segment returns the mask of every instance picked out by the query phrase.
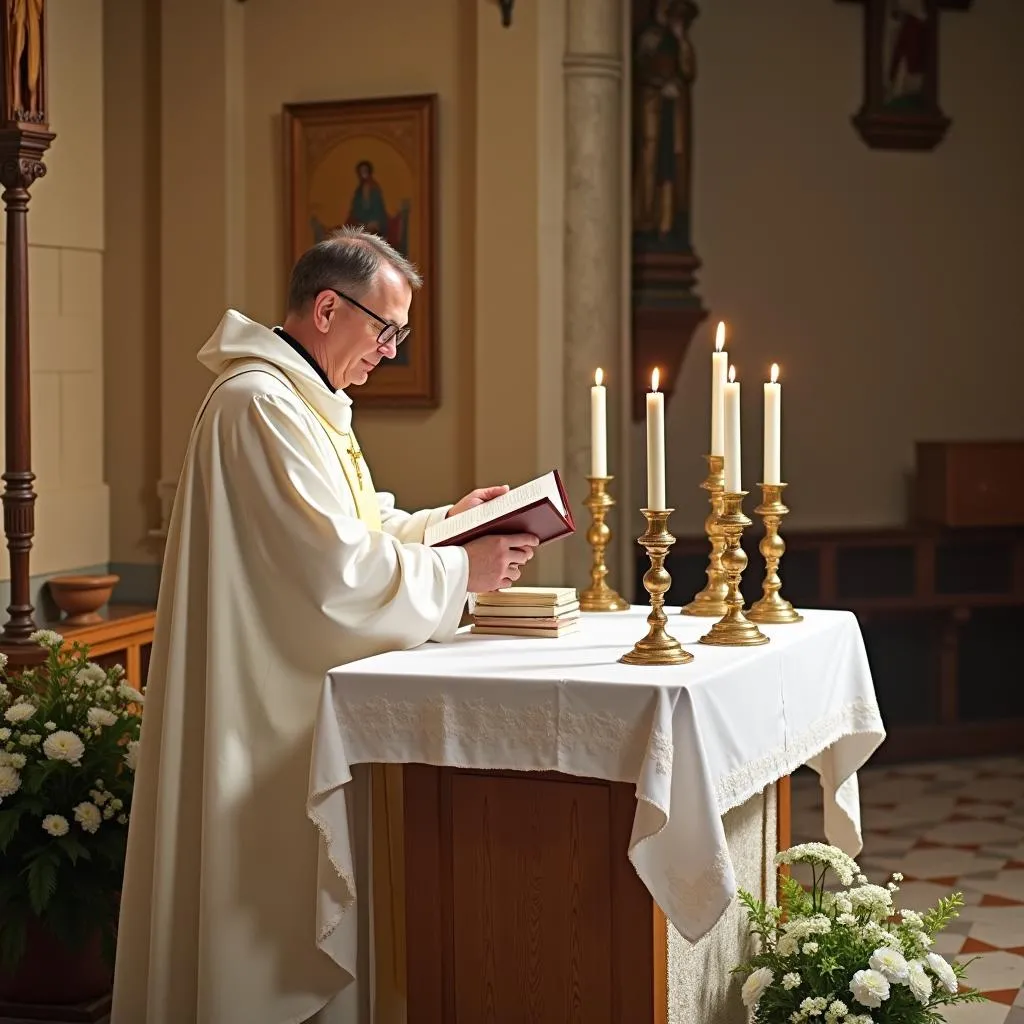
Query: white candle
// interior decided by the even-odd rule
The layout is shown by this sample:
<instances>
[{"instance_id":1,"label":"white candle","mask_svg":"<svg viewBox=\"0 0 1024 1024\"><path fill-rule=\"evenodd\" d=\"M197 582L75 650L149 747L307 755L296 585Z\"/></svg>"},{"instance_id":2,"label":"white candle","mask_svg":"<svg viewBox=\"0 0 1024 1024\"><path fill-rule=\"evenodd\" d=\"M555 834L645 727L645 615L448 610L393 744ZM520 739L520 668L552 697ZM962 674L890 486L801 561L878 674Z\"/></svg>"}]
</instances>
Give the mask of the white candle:
<instances>
[{"instance_id":1,"label":"white candle","mask_svg":"<svg viewBox=\"0 0 1024 1024\"><path fill-rule=\"evenodd\" d=\"M658 391L659 379L659 370L655 369L652 375L652 391L646 396L647 454L648 495L647 508L658 511L666 509L665 486L664 396Z\"/></svg>"},{"instance_id":2,"label":"white candle","mask_svg":"<svg viewBox=\"0 0 1024 1024\"><path fill-rule=\"evenodd\" d=\"M735 379L735 367L730 366L728 380L724 387L724 416L725 438L724 475L724 489L726 493L739 493L741 488L740 384Z\"/></svg>"},{"instance_id":3,"label":"white candle","mask_svg":"<svg viewBox=\"0 0 1024 1024\"><path fill-rule=\"evenodd\" d=\"M782 483L781 474L781 386L778 382L779 372L778 364L771 364L771 381L764 384L764 441L763 484L778 484Z\"/></svg>"},{"instance_id":4,"label":"white candle","mask_svg":"<svg viewBox=\"0 0 1024 1024\"><path fill-rule=\"evenodd\" d=\"M607 439L606 416L606 389L603 383L603 370L598 368L595 374L595 383L591 390L591 477L607 477Z\"/></svg>"},{"instance_id":5,"label":"white candle","mask_svg":"<svg viewBox=\"0 0 1024 1024\"><path fill-rule=\"evenodd\" d=\"M725 454L724 431L724 388L727 381L728 355L724 350L725 330L724 322L719 322L716 333L715 350L712 355L711 441L710 455L721 456Z\"/></svg>"}]
</instances>

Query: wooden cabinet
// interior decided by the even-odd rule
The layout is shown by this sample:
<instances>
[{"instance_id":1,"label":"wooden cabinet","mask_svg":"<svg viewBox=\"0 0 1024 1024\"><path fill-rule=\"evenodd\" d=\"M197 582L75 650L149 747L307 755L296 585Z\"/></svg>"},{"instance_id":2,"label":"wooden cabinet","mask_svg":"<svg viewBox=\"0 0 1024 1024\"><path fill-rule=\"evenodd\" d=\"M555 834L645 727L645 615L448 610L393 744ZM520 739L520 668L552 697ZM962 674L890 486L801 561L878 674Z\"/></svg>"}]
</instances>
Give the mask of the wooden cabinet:
<instances>
[{"instance_id":1,"label":"wooden cabinet","mask_svg":"<svg viewBox=\"0 0 1024 1024\"><path fill-rule=\"evenodd\" d=\"M124 605L112 605L103 613L103 620L95 624L80 626L70 626L60 621L44 624L44 628L54 629L63 635L67 643L78 642L89 646L91 659L106 668L118 663L124 669L127 681L136 688L144 687L148 672L155 622L155 610L148 607Z\"/></svg>"},{"instance_id":2,"label":"wooden cabinet","mask_svg":"<svg viewBox=\"0 0 1024 1024\"><path fill-rule=\"evenodd\" d=\"M850 609L859 617L888 736L875 760L909 760L1019 752L1024 734L1024 689L1018 686L1019 637L1024 631L1024 527L953 529L924 526L899 529L803 533L785 532L787 550L781 565L784 593L797 607ZM686 604L704 584L708 543L701 537L679 539L665 565L673 577L668 602ZM757 549L761 533L756 524L745 533L744 546L750 562L741 587L748 603L760 597L764 562ZM647 603L641 577L649 563L638 558L634 602Z\"/></svg>"}]
</instances>

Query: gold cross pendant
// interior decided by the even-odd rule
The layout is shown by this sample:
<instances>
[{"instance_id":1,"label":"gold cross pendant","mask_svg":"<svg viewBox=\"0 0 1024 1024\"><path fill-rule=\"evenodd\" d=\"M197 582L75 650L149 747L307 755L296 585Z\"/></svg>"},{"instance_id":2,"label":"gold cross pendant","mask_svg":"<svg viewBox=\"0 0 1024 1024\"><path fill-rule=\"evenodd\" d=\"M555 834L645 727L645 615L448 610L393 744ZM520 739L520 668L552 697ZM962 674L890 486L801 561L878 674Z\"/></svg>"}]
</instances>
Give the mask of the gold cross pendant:
<instances>
[{"instance_id":1,"label":"gold cross pendant","mask_svg":"<svg viewBox=\"0 0 1024 1024\"><path fill-rule=\"evenodd\" d=\"M362 458L362 454L359 448L352 442L350 437L350 442L349 447L345 450L351 459L357 475L358 484L361 491L363 485L363 477L360 462Z\"/></svg>"}]
</instances>

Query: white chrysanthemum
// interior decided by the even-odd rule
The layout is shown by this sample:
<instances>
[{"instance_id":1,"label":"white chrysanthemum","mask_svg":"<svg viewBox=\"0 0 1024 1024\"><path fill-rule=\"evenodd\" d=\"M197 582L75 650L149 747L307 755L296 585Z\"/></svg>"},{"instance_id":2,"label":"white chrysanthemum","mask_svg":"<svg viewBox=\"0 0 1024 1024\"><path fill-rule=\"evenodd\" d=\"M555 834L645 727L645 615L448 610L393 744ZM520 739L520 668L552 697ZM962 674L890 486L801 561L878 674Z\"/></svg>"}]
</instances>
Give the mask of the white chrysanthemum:
<instances>
[{"instance_id":1,"label":"white chrysanthemum","mask_svg":"<svg viewBox=\"0 0 1024 1024\"><path fill-rule=\"evenodd\" d=\"M879 1007L890 995L890 984L887 978L877 970L868 969L857 971L850 983L849 988L855 999L864 1006L875 1008Z\"/></svg>"},{"instance_id":2,"label":"white chrysanthemum","mask_svg":"<svg viewBox=\"0 0 1024 1024\"><path fill-rule=\"evenodd\" d=\"M131 772L136 770L138 761L139 741L134 740L127 743L126 752L122 760Z\"/></svg>"},{"instance_id":3,"label":"white chrysanthemum","mask_svg":"<svg viewBox=\"0 0 1024 1024\"><path fill-rule=\"evenodd\" d=\"M56 730L57 726L55 722L51 720L44 723L44 729L51 731Z\"/></svg>"},{"instance_id":4,"label":"white chrysanthemum","mask_svg":"<svg viewBox=\"0 0 1024 1024\"><path fill-rule=\"evenodd\" d=\"M866 910L874 916L885 917L892 913L892 894L883 887L869 883L850 890L848 894L855 911Z\"/></svg>"},{"instance_id":5,"label":"white chrysanthemum","mask_svg":"<svg viewBox=\"0 0 1024 1024\"><path fill-rule=\"evenodd\" d=\"M74 815L75 819L87 833L95 833L100 827L102 820L102 816L100 810L93 804L89 802L82 802L74 807Z\"/></svg>"},{"instance_id":6,"label":"white chrysanthemum","mask_svg":"<svg viewBox=\"0 0 1024 1024\"><path fill-rule=\"evenodd\" d=\"M899 952L889 947L883 946L875 950L869 959L869 966L883 974L891 982L906 982L908 974L908 965L904 956Z\"/></svg>"},{"instance_id":7,"label":"white chrysanthemum","mask_svg":"<svg viewBox=\"0 0 1024 1024\"><path fill-rule=\"evenodd\" d=\"M42 827L50 836L59 837L67 834L70 828L69 822L63 815L51 814L44 817L42 821Z\"/></svg>"},{"instance_id":8,"label":"white chrysanthemum","mask_svg":"<svg viewBox=\"0 0 1024 1024\"><path fill-rule=\"evenodd\" d=\"M776 947L777 953L782 957L788 957L794 955L798 949L798 943L796 937L789 935L784 935L779 940Z\"/></svg>"},{"instance_id":9,"label":"white chrysanthemum","mask_svg":"<svg viewBox=\"0 0 1024 1024\"><path fill-rule=\"evenodd\" d=\"M9 723L14 724L26 721L34 715L36 708L34 705L25 701L20 701L7 709L4 717Z\"/></svg>"},{"instance_id":10,"label":"white chrysanthemum","mask_svg":"<svg viewBox=\"0 0 1024 1024\"><path fill-rule=\"evenodd\" d=\"M906 983L912 994L922 1005L926 1005L931 996L933 986L930 978L926 972L923 963L919 960L913 960L908 965L908 978Z\"/></svg>"},{"instance_id":11,"label":"white chrysanthemum","mask_svg":"<svg viewBox=\"0 0 1024 1024\"><path fill-rule=\"evenodd\" d=\"M145 700L143 693L126 683L121 683L118 687L118 693L124 699L133 703L143 704Z\"/></svg>"},{"instance_id":12,"label":"white chrysanthemum","mask_svg":"<svg viewBox=\"0 0 1024 1024\"><path fill-rule=\"evenodd\" d=\"M13 796L21 787L21 778L18 772L12 765L0 766L0 801L7 797Z\"/></svg>"},{"instance_id":13,"label":"white chrysanthemum","mask_svg":"<svg viewBox=\"0 0 1024 1024\"><path fill-rule=\"evenodd\" d=\"M958 991L958 981L952 967L941 955L934 953L928 953L925 958L928 966L941 984L946 988L949 993L954 994Z\"/></svg>"},{"instance_id":14,"label":"white chrysanthemum","mask_svg":"<svg viewBox=\"0 0 1024 1024\"><path fill-rule=\"evenodd\" d=\"M915 929L922 929L924 924L922 915L916 911L908 909L903 909L899 912L903 922Z\"/></svg>"},{"instance_id":15,"label":"white chrysanthemum","mask_svg":"<svg viewBox=\"0 0 1024 1024\"><path fill-rule=\"evenodd\" d=\"M73 764L78 764L85 751L84 744L76 733L65 730L59 730L52 733L43 741L42 748L45 755L52 760L66 761Z\"/></svg>"},{"instance_id":16,"label":"white chrysanthemum","mask_svg":"<svg viewBox=\"0 0 1024 1024\"><path fill-rule=\"evenodd\" d=\"M819 1017L825 1009L827 1004L827 998L820 997L807 997L803 999L800 1005L800 1011L808 1017Z\"/></svg>"},{"instance_id":17,"label":"white chrysanthemum","mask_svg":"<svg viewBox=\"0 0 1024 1024\"><path fill-rule=\"evenodd\" d=\"M810 941L803 944L802 950L805 955L812 955L818 952L819 948L819 944L815 941Z\"/></svg>"},{"instance_id":18,"label":"white chrysanthemum","mask_svg":"<svg viewBox=\"0 0 1024 1024\"><path fill-rule=\"evenodd\" d=\"M845 1018L849 1012L847 1005L840 1000L834 1000L828 1007L828 1014L837 1019Z\"/></svg>"},{"instance_id":19,"label":"white chrysanthemum","mask_svg":"<svg viewBox=\"0 0 1024 1024\"><path fill-rule=\"evenodd\" d=\"M775 859L777 864L788 864L798 862L813 863L830 867L843 885L850 885L858 868L855 861L840 849L823 843L809 843L797 845L777 854Z\"/></svg>"},{"instance_id":20,"label":"white chrysanthemum","mask_svg":"<svg viewBox=\"0 0 1024 1024\"><path fill-rule=\"evenodd\" d=\"M850 927L857 925L857 920L856 916L849 912L845 912L838 915L836 919L836 923L843 926Z\"/></svg>"},{"instance_id":21,"label":"white chrysanthemum","mask_svg":"<svg viewBox=\"0 0 1024 1024\"><path fill-rule=\"evenodd\" d=\"M105 682L106 678L106 673L103 668L94 663L90 662L82 669L77 672L75 676L75 680L79 685L88 686L99 684Z\"/></svg>"},{"instance_id":22,"label":"white chrysanthemum","mask_svg":"<svg viewBox=\"0 0 1024 1024\"><path fill-rule=\"evenodd\" d=\"M763 994L771 984L774 979L774 973L767 967L761 967L753 971L743 984L741 992L742 1001L747 1008L754 1008Z\"/></svg>"},{"instance_id":23,"label":"white chrysanthemum","mask_svg":"<svg viewBox=\"0 0 1024 1024\"><path fill-rule=\"evenodd\" d=\"M796 972L788 972L783 976L782 981L783 988L788 991L799 987L802 982L800 974Z\"/></svg>"},{"instance_id":24,"label":"white chrysanthemum","mask_svg":"<svg viewBox=\"0 0 1024 1024\"><path fill-rule=\"evenodd\" d=\"M60 647L63 643L63 636L55 631L45 630L37 630L30 634L29 640L44 647L53 648Z\"/></svg>"},{"instance_id":25,"label":"white chrysanthemum","mask_svg":"<svg viewBox=\"0 0 1024 1024\"><path fill-rule=\"evenodd\" d=\"M92 707L87 712L87 720L91 726L98 728L113 726L118 720L117 715L107 709L99 707Z\"/></svg>"},{"instance_id":26,"label":"white chrysanthemum","mask_svg":"<svg viewBox=\"0 0 1024 1024\"><path fill-rule=\"evenodd\" d=\"M11 766L19 771L24 768L27 762L27 759L25 755L20 753L14 753L9 755L9 763Z\"/></svg>"}]
</instances>

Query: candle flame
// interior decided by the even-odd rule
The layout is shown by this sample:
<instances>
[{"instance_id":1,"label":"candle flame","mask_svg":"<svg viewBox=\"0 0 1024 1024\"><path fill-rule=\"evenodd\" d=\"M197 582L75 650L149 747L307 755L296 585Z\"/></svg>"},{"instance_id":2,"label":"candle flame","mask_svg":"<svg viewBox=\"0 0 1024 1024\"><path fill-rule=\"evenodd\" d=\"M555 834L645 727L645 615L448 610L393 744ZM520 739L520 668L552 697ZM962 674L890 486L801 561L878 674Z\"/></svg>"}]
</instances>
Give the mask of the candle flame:
<instances>
[{"instance_id":1,"label":"candle flame","mask_svg":"<svg viewBox=\"0 0 1024 1024\"><path fill-rule=\"evenodd\" d=\"M603 382L603 370L599 366L595 373L595 386L601 386Z\"/></svg>"},{"instance_id":2,"label":"candle flame","mask_svg":"<svg viewBox=\"0 0 1024 1024\"><path fill-rule=\"evenodd\" d=\"M660 378L659 373L659 369L655 368L652 373L651 384L652 392L658 392Z\"/></svg>"},{"instance_id":3,"label":"candle flame","mask_svg":"<svg viewBox=\"0 0 1024 1024\"><path fill-rule=\"evenodd\" d=\"M722 351L724 347L725 337L725 327L724 322L718 322L716 333L715 349L718 353Z\"/></svg>"},{"instance_id":4,"label":"candle flame","mask_svg":"<svg viewBox=\"0 0 1024 1024\"><path fill-rule=\"evenodd\" d=\"M779 374L779 367L777 363L773 363L771 367L771 383L774 384L778 382Z\"/></svg>"},{"instance_id":5,"label":"candle flame","mask_svg":"<svg viewBox=\"0 0 1024 1024\"><path fill-rule=\"evenodd\" d=\"M730 383L735 383L736 373L735 366L730 364L728 378Z\"/></svg>"}]
</instances>

